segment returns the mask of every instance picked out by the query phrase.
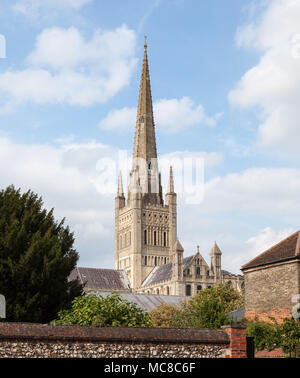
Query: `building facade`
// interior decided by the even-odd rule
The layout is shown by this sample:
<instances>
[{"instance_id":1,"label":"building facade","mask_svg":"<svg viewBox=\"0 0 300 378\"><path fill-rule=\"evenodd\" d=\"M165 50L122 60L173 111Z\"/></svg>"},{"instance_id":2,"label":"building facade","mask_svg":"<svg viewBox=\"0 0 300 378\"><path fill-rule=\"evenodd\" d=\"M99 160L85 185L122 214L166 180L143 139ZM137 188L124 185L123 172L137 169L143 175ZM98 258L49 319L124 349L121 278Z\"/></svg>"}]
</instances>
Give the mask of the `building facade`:
<instances>
[{"instance_id":1,"label":"building facade","mask_svg":"<svg viewBox=\"0 0 300 378\"><path fill-rule=\"evenodd\" d=\"M177 236L177 196L175 192L172 168L170 166L168 190L164 198L161 182L161 177L158 166L155 131L147 51L147 45L145 42L136 124L132 163L127 194L125 199L121 173L119 176L117 194L115 200L115 269L125 271L129 279L132 291L140 293L175 295L193 295L198 291L221 282L225 282L238 290L243 289L243 276L230 273L221 269L221 251L215 242L210 254L211 260L210 267L201 255L199 249L193 256L183 258L184 250Z\"/></svg>"},{"instance_id":2,"label":"building facade","mask_svg":"<svg viewBox=\"0 0 300 378\"><path fill-rule=\"evenodd\" d=\"M270 316L275 318L279 321L292 316L294 310L295 314L299 319L300 315L296 313L300 306L300 230L293 234L259 255L242 267L245 278L245 318L252 319L256 317L267 322Z\"/></svg>"}]
</instances>

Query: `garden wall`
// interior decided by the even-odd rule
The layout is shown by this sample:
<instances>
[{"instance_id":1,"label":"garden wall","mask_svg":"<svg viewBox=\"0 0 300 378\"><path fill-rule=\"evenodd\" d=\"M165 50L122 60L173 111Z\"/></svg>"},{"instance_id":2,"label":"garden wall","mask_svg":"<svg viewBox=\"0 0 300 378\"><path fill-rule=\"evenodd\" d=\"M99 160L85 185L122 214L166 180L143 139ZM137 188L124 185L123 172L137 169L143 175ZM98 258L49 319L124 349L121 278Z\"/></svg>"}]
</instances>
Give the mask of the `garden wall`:
<instances>
[{"instance_id":1,"label":"garden wall","mask_svg":"<svg viewBox=\"0 0 300 378\"><path fill-rule=\"evenodd\" d=\"M205 357L210 358L239 357L245 357L245 345L239 341L242 336L246 341L246 331L241 327L229 327L219 330L195 329L142 328L73 326L69 325L49 325L25 323L16 323L0 322L0 357L51 358L92 357L103 358L135 357L146 358L152 357L159 358L180 358L184 357L193 358ZM238 341L232 339L238 336ZM238 351L235 354L234 348Z\"/></svg>"}]
</instances>

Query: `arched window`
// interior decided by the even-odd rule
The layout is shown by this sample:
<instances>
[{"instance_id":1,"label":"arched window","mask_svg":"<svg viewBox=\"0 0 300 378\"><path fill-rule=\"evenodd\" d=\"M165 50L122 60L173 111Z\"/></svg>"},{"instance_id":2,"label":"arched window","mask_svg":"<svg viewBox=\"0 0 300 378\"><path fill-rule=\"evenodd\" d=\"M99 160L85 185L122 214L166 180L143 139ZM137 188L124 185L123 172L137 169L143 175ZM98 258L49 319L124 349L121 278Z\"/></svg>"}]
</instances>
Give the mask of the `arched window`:
<instances>
[{"instance_id":1,"label":"arched window","mask_svg":"<svg viewBox=\"0 0 300 378\"><path fill-rule=\"evenodd\" d=\"M164 264L168 263L167 262L167 258L165 256L164 258Z\"/></svg>"},{"instance_id":2,"label":"arched window","mask_svg":"<svg viewBox=\"0 0 300 378\"><path fill-rule=\"evenodd\" d=\"M154 265L157 266L157 257L155 257L154 261Z\"/></svg>"},{"instance_id":3,"label":"arched window","mask_svg":"<svg viewBox=\"0 0 300 378\"><path fill-rule=\"evenodd\" d=\"M157 289L156 292L156 294L159 294L159 289Z\"/></svg>"},{"instance_id":4,"label":"arched window","mask_svg":"<svg viewBox=\"0 0 300 378\"><path fill-rule=\"evenodd\" d=\"M144 259L144 265L147 266L147 256L145 256Z\"/></svg>"},{"instance_id":5,"label":"arched window","mask_svg":"<svg viewBox=\"0 0 300 378\"><path fill-rule=\"evenodd\" d=\"M170 294L170 290L168 286L167 285L166 292L168 296Z\"/></svg>"},{"instance_id":6,"label":"arched window","mask_svg":"<svg viewBox=\"0 0 300 378\"><path fill-rule=\"evenodd\" d=\"M147 230L144 230L144 244L147 244Z\"/></svg>"},{"instance_id":7,"label":"arched window","mask_svg":"<svg viewBox=\"0 0 300 378\"><path fill-rule=\"evenodd\" d=\"M191 285L186 285L186 296L191 296Z\"/></svg>"},{"instance_id":8,"label":"arched window","mask_svg":"<svg viewBox=\"0 0 300 378\"><path fill-rule=\"evenodd\" d=\"M165 248L166 246L166 232L164 232L163 235L163 243L165 244L163 244Z\"/></svg>"},{"instance_id":9,"label":"arched window","mask_svg":"<svg viewBox=\"0 0 300 378\"><path fill-rule=\"evenodd\" d=\"M154 243L155 247L157 243L157 234L155 230L154 232Z\"/></svg>"},{"instance_id":10,"label":"arched window","mask_svg":"<svg viewBox=\"0 0 300 378\"><path fill-rule=\"evenodd\" d=\"M200 274L200 267L197 267L196 270L196 275L199 276Z\"/></svg>"},{"instance_id":11,"label":"arched window","mask_svg":"<svg viewBox=\"0 0 300 378\"><path fill-rule=\"evenodd\" d=\"M201 291L202 290L202 286L200 285L198 285L197 288L197 292Z\"/></svg>"}]
</instances>

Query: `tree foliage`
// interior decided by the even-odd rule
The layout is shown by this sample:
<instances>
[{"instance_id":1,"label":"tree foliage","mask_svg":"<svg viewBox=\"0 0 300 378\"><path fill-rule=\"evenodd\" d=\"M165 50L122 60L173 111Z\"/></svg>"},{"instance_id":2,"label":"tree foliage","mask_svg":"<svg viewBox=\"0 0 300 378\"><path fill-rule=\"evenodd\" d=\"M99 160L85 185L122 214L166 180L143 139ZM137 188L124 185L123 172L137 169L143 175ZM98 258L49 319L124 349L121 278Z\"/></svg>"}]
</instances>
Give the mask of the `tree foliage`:
<instances>
[{"instance_id":1,"label":"tree foliage","mask_svg":"<svg viewBox=\"0 0 300 378\"><path fill-rule=\"evenodd\" d=\"M229 324L229 320L228 313L243 306L243 293L229 287L225 284L220 284L207 289L200 291L194 296L184 305L185 309L186 317L189 321L191 328L219 328L224 325Z\"/></svg>"},{"instance_id":2,"label":"tree foliage","mask_svg":"<svg viewBox=\"0 0 300 378\"><path fill-rule=\"evenodd\" d=\"M44 209L42 199L31 191L23 194L12 186L0 192L0 293L5 296L7 305L7 321L47 322L57 316L58 311L69 306L74 297L82 294L82 286L76 281L68 282L67 278L76 265L78 254L73 248L74 238L68 227L64 227L64 219L59 223L55 221L52 210L48 211Z\"/></svg>"},{"instance_id":3,"label":"tree foliage","mask_svg":"<svg viewBox=\"0 0 300 378\"><path fill-rule=\"evenodd\" d=\"M184 318L183 309L180 307L164 303L149 311L149 315L151 322L154 327L165 328L180 328L184 326L182 322Z\"/></svg>"},{"instance_id":4,"label":"tree foliage","mask_svg":"<svg viewBox=\"0 0 300 378\"><path fill-rule=\"evenodd\" d=\"M287 353L291 357L300 357L300 320L293 318L288 318L284 319L282 323L279 324L274 318L270 317L270 321L268 322L259 321L258 319L248 322L247 330L247 334L254 337L255 349L259 351L266 349L270 351L276 348L282 348L283 352Z\"/></svg>"},{"instance_id":5,"label":"tree foliage","mask_svg":"<svg viewBox=\"0 0 300 378\"><path fill-rule=\"evenodd\" d=\"M56 320L52 321L53 324L66 324L89 325L97 326L101 327L108 326L145 327L151 325L148 314L141 309L134 303L128 302L116 293L103 297L92 292L90 292L82 296L74 298L71 309L60 311Z\"/></svg>"},{"instance_id":6,"label":"tree foliage","mask_svg":"<svg viewBox=\"0 0 300 378\"><path fill-rule=\"evenodd\" d=\"M150 317L154 326L163 327L188 328L218 328L229 323L228 313L243 306L244 301L243 294L232 288L221 284L211 288L202 290L188 300L182 302L180 306L162 305L151 311L150 312Z\"/></svg>"}]
</instances>

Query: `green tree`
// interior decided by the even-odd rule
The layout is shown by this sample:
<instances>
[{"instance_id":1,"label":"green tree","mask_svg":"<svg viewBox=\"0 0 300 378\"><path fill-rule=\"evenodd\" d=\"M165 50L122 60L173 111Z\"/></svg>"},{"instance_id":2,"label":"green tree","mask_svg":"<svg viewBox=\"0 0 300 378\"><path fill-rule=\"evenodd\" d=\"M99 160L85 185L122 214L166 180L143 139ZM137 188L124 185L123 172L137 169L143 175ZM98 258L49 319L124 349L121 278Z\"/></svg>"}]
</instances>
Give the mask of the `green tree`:
<instances>
[{"instance_id":1,"label":"green tree","mask_svg":"<svg viewBox=\"0 0 300 378\"><path fill-rule=\"evenodd\" d=\"M202 290L188 300L184 301L178 306L174 306L165 304L157 307L149 313L153 325L159 327L182 328L219 328L223 325L229 324L228 312L243 307L244 301L243 293L241 293L236 290L225 285L218 285L208 289Z\"/></svg>"},{"instance_id":2,"label":"green tree","mask_svg":"<svg viewBox=\"0 0 300 378\"><path fill-rule=\"evenodd\" d=\"M183 328L185 325L185 318L183 309L181 307L168 304L165 303L160 305L149 311L149 315L151 322L154 327L171 328Z\"/></svg>"},{"instance_id":3,"label":"green tree","mask_svg":"<svg viewBox=\"0 0 300 378\"><path fill-rule=\"evenodd\" d=\"M74 299L71 309L60 311L58 315L58 319L52 321L52 324L67 324L90 325L102 327L107 326L145 327L151 326L151 323L148 314L141 309L134 303L129 302L124 299L118 294L113 294L103 297L92 292L90 292L82 296L80 296Z\"/></svg>"},{"instance_id":4,"label":"green tree","mask_svg":"<svg viewBox=\"0 0 300 378\"><path fill-rule=\"evenodd\" d=\"M266 349L270 351L281 346L281 336L279 332L278 333L279 328L279 324L274 320L276 319L270 318L270 322L259 321L257 318L248 322L247 327L247 335L255 337L254 338L255 349L258 351L264 350Z\"/></svg>"},{"instance_id":5,"label":"green tree","mask_svg":"<svg viewBox=\"0 0 300 378\"><path fill-rule=\"evenodd\" d=\"M280 339L280 345L285 353L288 353L290 357L300 357L300 320L292 318L286 318L283 322L278 328L278 331Z\"/></svg>"},{"instance_id":6,"label":"green tree","mask_svg":"<svg viewBox=\"0 0 300 378\"><path fill-rule=\"evenodd\" d=\"M43 209L43 200L31 191L23 194L12 186L0 192L0 293L5 296L7 305L7 321L48 322L57 316L59 310L69 307L74 297L82 294L82 287L77 280L68 282L68 276L75 266L78 259L78 254L73 248L74 238L68 227L64 227L64 221L56 222L53 215L53 209L49 211Z\"/></svg>"},{"instance_id":7,"label":"green tree","mask_svg":"<svg viewBox=\"0 0 300 378\"><path fill-rule=\"evenodd\" d=\"M219 328L223 325L229 324L228 313L243 306L244 301L243 297L243 293L238 292L238 291L223 284L219 284L208 289L201 290L186 303L183 306L185 314L189 327L196 328Z\"/></svg>"}]
</instances>

